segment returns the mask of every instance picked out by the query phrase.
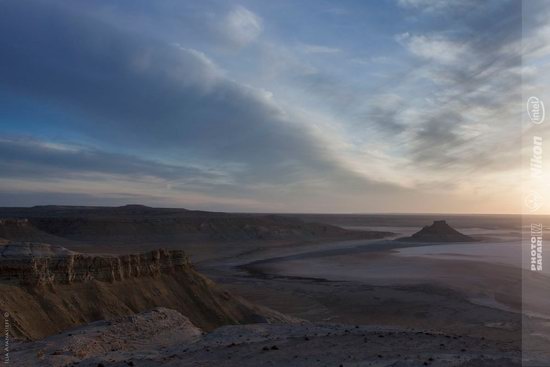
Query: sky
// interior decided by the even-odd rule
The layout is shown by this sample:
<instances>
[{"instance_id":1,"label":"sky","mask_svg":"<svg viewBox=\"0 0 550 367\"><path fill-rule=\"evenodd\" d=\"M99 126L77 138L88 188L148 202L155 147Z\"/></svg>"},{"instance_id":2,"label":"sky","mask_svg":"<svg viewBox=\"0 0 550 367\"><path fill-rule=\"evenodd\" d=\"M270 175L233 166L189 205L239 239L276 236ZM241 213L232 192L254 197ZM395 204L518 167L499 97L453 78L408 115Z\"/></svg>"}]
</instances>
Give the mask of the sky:
<instances>
[{"instance_id":1,"label":"sky","mask_svg":"<svg viewBox=\"0 0 550 367\"><path fill-rule=\"evenodd\" d=\"M120 205L132 203L154 206L230 211L356 213L382 212L515 213L521 211L522 179L522 86L529 86L536 68L545 67L549 40L548 3L541 2L526 26L519 0L343 0L264 1L118 0L1 0L0 13L0 206L57 205ZM522 57L537 67L526 68Z\"/></svg>"}]
</instances>

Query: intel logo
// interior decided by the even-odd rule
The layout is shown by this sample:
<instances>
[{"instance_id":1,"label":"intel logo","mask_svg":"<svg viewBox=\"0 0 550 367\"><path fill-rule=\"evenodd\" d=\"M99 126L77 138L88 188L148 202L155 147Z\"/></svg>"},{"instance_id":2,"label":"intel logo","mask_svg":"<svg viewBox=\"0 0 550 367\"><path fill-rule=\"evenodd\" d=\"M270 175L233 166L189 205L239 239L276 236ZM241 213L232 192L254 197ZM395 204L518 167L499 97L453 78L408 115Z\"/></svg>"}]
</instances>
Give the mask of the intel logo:
<instances>
[{"instance_id":1,"label":"intel logo","mask_svg":"<svg viewBox=\"0 0 550 367\"><path fill-rule=\"evenodd\" d=\"M537 97L533 96L527 100L527 110L530 120L535 124L540 124L544 121L545 117L545 110L544 106L543 101Z\"/></svg>"}]
</instances>

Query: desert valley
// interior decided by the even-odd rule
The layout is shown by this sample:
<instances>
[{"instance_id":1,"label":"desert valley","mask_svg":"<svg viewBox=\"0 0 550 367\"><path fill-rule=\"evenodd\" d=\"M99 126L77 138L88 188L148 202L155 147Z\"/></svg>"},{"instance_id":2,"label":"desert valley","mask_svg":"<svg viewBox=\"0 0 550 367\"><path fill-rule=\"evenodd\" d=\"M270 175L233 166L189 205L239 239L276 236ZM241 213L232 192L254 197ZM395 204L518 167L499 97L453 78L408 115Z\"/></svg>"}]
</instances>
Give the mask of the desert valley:
<instances>
[{"instance_id":1,"label":"desert valley","mask_svg":"<svg viewBox=\"0 0 550 367\"><path fill-rule=\"evenodd\" d=\"M523 323L535 330L529 342L531 365L543 365L549 360L550 332L547 300L522 307L522 276L521 249L517 247L522 225L514 216L447 216L447 221L428 215L285 215L220 213L128 205L121 207L72 207L54 206L1 209L0 309L5 313L10 336L9 363L24 366L157 366L274 366L520 366ZM535 281L542 291L549 291L546 274Z\"/></svg>"}]
</instances>

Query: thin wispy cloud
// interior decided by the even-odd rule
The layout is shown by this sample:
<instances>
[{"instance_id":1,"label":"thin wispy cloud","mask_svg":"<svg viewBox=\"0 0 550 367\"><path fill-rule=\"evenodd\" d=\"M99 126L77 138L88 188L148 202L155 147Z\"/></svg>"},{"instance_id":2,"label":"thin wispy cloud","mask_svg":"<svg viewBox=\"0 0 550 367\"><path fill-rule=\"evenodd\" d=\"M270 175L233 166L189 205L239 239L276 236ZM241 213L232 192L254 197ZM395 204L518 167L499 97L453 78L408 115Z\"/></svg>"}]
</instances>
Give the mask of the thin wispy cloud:
<instances>
[{"instance_id":1,"label":"thin wispy cloud","mask_svg":"<svg viewBox=\"0 0 550 367\"><path fill-rule=\"evenodd\" d=\"M242 47L252 42L258 38L262 32L263 28L262 23L262 19L257 15L243 6L236 6L227 14L221 25L221 32L228 37L229 40Z\"/></svg>"},{"instance_id":2,"label":"thin wispy cloud","mask_svg":"<svg viewBox=\"0 0 550 367\"><path fill-rule=\"evenodd\" d=\"M320 45L304 44L303 44L299 46L303 51L304 52L310 54L334 54L339 53L342 51L341 50L337 48Z\"/></svg>"}]
</instances>

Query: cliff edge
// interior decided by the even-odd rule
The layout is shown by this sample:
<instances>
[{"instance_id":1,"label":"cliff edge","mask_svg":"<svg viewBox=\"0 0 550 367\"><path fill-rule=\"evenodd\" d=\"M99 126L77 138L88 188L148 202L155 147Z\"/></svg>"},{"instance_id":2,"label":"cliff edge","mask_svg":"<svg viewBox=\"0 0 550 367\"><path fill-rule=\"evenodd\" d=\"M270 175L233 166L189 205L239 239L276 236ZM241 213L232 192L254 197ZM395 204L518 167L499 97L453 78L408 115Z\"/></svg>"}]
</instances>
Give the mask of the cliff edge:
<instances>
[{"instance_id":1,"label":"cliff edge","mask_svg":"<svg viewBox=\"0 0 550 367\"><path fill-rule=\"evenodd\" d=\"M41 243L22 242L0 245L0 311L9 314L11 335L19 339L35 340L83 324L99 320L135 314L158 307L165 307L178 311L203 330L211 330L223 325L277 321L290 321L286 317L274 311L254 305L223 290L213 282L196 271L183 251L160 249L141 254L123 255L82 254L57 246Z\"/></svg>"}]
</instances>

